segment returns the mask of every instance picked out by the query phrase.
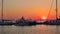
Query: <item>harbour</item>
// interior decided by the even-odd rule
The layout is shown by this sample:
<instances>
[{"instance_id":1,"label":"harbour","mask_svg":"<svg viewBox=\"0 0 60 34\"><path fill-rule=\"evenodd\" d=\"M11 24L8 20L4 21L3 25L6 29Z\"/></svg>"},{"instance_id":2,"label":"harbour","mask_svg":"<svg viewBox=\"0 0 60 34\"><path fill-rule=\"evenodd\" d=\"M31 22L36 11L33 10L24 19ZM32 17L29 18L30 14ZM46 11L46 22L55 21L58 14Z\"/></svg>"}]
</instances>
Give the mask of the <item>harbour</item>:
<instances>
[{"instance_id":1,"label":"harbour","mask_svg":"<svg viewBox=\"0 0 60 34\"><path fill-rule=\"evenodd\" d=\"M60 34L60 7L59 9L60 5L60 0L0 0L0 34Z\"/></svg>"}]
</instances>

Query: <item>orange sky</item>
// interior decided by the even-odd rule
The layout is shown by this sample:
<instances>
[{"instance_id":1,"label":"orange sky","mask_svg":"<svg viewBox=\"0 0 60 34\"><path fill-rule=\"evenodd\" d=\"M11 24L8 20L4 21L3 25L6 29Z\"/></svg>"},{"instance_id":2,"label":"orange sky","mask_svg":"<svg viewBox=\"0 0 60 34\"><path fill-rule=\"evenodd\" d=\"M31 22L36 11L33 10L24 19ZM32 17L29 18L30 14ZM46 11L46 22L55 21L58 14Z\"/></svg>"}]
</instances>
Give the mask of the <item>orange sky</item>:
<instances>
[{"instance_id":1,"label":"orange sky","mask_svg":"<svg viewBox=\"0 0 60 34\"><path fill-rule=\"evenodd\" d=\"M22 16L26 17L27 18L37 19L41 19L43 16L47 17L50 7L51 3L52 0L4 0L4 6L3 4L4 10L3 8L4 14L4 18L18 18ZM49 18L55 18L55 0L54 1L53 6L51 10L51 12ZM60 12L59 12L60 10L59 10L60 8L59 5L60 7L59 1L60 3L60 0L58 0L58 7L59 8L58 11L59 14ZM0 1L0 14L1 12L1 0ZM1 18L1 13L0 16Z\"/></svg>"}]
</instances>

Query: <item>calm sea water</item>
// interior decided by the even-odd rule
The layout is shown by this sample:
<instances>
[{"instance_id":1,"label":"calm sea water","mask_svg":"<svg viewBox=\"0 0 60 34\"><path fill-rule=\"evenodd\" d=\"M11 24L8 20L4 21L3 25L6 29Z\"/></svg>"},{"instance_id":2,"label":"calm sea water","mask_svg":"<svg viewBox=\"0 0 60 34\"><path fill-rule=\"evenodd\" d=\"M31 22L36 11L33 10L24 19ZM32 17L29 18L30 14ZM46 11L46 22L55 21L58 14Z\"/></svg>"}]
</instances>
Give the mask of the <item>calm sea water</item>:
<instances>
[{"instance_id":1,"label":"calm sea water","mask_svg":"<svg viewBox=\"0 0 60 34\"><path fill-rule=\"evenodd\" d=\"M52 25L38 25L34 26L0 26L0 34L60 34L60 26Z\"/></svg>"}]
</instances>

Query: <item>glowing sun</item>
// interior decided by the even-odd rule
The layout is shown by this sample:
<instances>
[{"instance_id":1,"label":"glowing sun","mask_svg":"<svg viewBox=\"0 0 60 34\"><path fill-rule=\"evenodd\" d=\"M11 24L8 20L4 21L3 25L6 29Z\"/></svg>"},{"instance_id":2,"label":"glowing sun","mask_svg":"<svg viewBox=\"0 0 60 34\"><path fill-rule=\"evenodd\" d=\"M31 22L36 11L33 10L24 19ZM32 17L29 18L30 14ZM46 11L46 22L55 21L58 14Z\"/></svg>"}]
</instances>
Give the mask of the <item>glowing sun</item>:
<instances>
[{"instance_id":1,"label":"glowing sun","mask_svg":"<svg viewBox=\"0 0 60 34\"><path fill-rule=\"evenodd\" d=\"M44 16L41 18L45 20L47 18Z\"/></svg>"}]
</instances>

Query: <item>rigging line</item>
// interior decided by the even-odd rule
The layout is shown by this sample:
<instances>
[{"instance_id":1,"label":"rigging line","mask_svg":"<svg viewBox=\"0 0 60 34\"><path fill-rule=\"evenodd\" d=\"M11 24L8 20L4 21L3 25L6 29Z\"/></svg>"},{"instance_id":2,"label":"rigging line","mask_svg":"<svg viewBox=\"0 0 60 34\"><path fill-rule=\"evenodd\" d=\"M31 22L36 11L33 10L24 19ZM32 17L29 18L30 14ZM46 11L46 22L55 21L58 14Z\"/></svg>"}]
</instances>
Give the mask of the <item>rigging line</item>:
<instances>
[{"instance_id":1,"label":"rigging line","mask_svg":"<svg viewBox=\"0 0 60 34\"><path fill-rule=\"evenodd\" d=\"M53 4L54 0L52 0L51 4L47 17L48 18L50 14Z\"/></svg>"}]
</instances>

